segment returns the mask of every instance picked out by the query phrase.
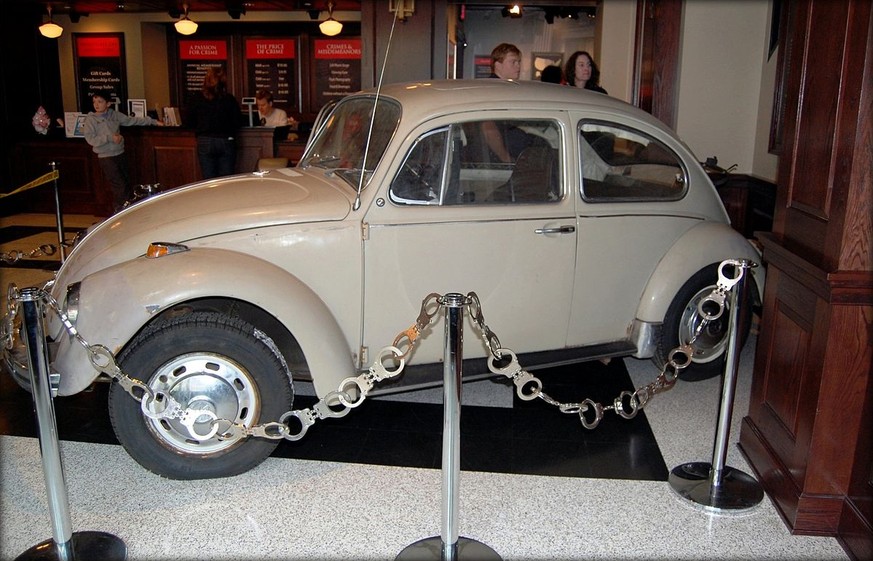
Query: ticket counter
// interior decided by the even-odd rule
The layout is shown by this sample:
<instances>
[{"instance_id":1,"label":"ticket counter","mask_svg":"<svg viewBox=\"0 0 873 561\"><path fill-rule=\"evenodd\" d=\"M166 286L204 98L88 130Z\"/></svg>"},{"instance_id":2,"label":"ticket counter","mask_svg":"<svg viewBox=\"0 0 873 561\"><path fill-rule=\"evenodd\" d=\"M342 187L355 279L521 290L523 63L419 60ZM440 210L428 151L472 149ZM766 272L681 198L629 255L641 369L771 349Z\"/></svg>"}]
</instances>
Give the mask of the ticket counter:
<instances>
[{"instance_id":1,"label":"ticket counter","mask_svg":"<svg viewBox=\"0 0 873 561\"><path fill-rule=\"evenodd\" d=\"M96 156L83 138L56 138L48 137L18 144L15 149L14 170L16 185L21 185L51 170L50 162L56 162L60 174L59 183L63 212L108 216L112 209L110 188L103 178ZM125 138L125 150L128 157L132 185L160 183L163 189L175 188L202 179L197 156L196 140L193 130L174 127L126 127L121 130ZM272 129L257 127L241 129L238 139L236 171L240 173L256 171L259 158L275 157ZM15 203L18 212L54 212L54 199L50 194L51 184L18 196ZM302 147L289 142L288 154L302 153Z\"/></svg>"}]
</instances>

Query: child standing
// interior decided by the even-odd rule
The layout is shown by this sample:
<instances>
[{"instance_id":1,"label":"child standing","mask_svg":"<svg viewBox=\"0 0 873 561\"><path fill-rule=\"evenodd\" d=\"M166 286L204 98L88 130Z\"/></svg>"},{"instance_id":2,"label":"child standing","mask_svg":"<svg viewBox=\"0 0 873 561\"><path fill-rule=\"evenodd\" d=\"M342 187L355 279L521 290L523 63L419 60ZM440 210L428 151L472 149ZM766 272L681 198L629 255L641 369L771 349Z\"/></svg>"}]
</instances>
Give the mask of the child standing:
<instances>
[{"instance_id":1,"label":"child standing","mask_svg":"<svg viewBox=\"0 0 873 561\"><path fill-rule=\"evenodd\" d=\"M88 113L83 126L84 137L97 155L101 169L112 190L114 212L120 210L126 201L132 197L127 160L124 151L124 139L120 132L120 127L136 125L140 126L153 125L163 126L163 122L149 117L131 117L109 108L109 95L101 92L97 92L91 95L94 111Z\"/></svg>"}]
</instances>

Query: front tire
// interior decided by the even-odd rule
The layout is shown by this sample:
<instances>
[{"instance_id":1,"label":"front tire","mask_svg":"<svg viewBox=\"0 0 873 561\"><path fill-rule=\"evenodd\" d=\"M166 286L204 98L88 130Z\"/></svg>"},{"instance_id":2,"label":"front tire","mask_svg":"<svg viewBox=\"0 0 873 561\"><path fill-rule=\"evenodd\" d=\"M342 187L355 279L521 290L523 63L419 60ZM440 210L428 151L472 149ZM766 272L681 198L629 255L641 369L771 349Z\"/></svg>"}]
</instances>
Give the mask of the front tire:
<instances>
[{"instance_id":1,"label":"front tire","mask_svg":"<svg viewBox=\"0 0 873 561\"><path fill-rule=\"evenodd\" d=\"M665 315L664 322L661 328L655 358L656 365L661 369L667 362L669 353L681 343L689 342L702 321L697 309L698 303L711 294L716 285L718 277L718 264L713 264L699 271L686 282L675 296ZM698 336L694 344L695 352L688 367L680 371L679 378L686 381L700 381L720 375L724 370L729 340L728 335L730 316L730 304L727 298L722 316L710 321ZM738 342L740 349L744 345L750 331L752 314L752 298L748 297L745 302L747 313L740 318L745 320L739 326L739 337ZM746 281L750 283L749 292L750 296L754 287L754 281L750 275Z\"/></svg>"},{"instance_id":2,"label":"front tire","mask_svg":"<svg viewBox=\"0 0 873 561\"><path fill-rule=\"evenodd\" d=\"M160 320L144 329L119 357L119 365L127 375L144 382L154 391L169 394L183 407L207 410L222 418L250 427L263 422L276 421L293 404L293 389L286 368L264 340L255 336L255 328L242 320L211 312L195 312L181 316ZM223 441L214 436L208 439L195 439L177 419L150 419L141 412L140 405L118 384L113 384L109 396L109 413L117 438L131 456L146 469L167 478L188 480L233 476L250 470L269 456L278 444L278 440L251 437ZM196 434L207 434L211 426L210 417L204 414L195 425Z\"/></svg>"}]
</instances>

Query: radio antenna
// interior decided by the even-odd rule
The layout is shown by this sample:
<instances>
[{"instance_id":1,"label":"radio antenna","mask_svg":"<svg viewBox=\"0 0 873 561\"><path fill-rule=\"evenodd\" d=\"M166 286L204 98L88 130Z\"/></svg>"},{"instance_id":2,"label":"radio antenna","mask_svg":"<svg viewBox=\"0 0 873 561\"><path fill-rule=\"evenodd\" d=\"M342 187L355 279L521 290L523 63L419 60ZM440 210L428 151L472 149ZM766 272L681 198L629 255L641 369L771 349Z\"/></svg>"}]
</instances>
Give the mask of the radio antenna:
<instances>
[{"instance_id":1,"label":"radio antenna","mask_svg":"<svg viewBox=\"0 0 873 561\"><path fill-rule=\"evenodd\" d=\"M353 210L358 210L361 205L361 193L367 166L367 160L370 142L373 132L377 108L385 71L389 56L390 48L397 19L397 12L395 12L395 16L392 20L392 24L387 44L384 58L377 85L372 114L365 145L361 173L359 178Z\"/></svg>"}]
</instances>

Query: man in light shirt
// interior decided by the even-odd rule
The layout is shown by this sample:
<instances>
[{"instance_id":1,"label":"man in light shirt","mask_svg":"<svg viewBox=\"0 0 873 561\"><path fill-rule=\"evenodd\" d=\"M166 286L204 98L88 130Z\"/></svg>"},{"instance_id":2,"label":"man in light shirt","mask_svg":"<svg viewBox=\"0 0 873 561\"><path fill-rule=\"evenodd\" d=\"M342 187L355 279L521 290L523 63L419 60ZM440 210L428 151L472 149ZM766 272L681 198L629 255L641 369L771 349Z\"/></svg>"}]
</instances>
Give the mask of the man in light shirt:
<instances>
[{"instance_id":1,"label":"man in light shirt","mask_svg":"<svg viewBox=\"0 0 873 561\"><path fill-rule=\"evenodd\" d=\"M287 115L284 110L273 106L273 96L271 92L267 90L259 90L256 95L256 105L259 113L260 125L272 127L288 126L290 123Z\"/></svg>"}]
</instances>

